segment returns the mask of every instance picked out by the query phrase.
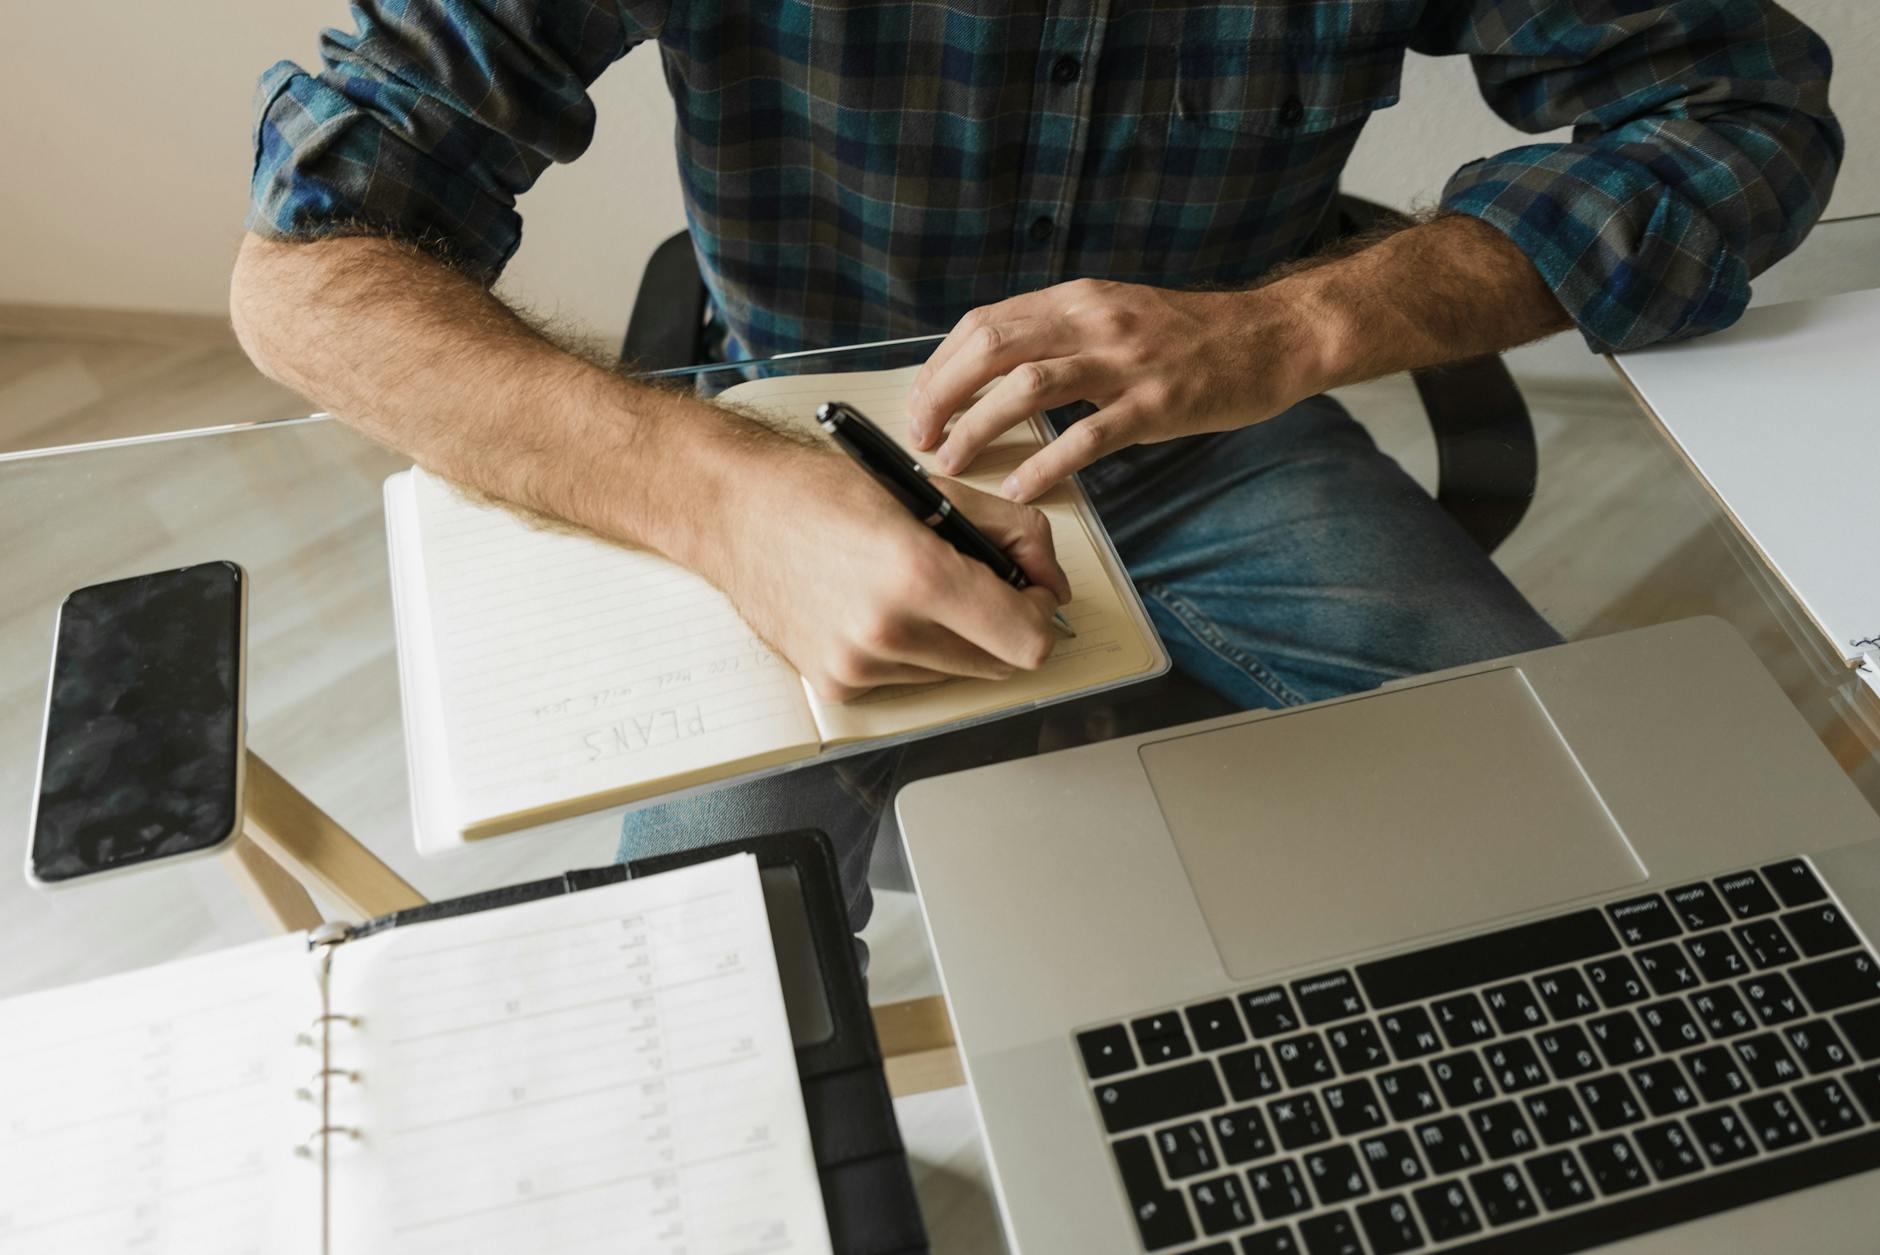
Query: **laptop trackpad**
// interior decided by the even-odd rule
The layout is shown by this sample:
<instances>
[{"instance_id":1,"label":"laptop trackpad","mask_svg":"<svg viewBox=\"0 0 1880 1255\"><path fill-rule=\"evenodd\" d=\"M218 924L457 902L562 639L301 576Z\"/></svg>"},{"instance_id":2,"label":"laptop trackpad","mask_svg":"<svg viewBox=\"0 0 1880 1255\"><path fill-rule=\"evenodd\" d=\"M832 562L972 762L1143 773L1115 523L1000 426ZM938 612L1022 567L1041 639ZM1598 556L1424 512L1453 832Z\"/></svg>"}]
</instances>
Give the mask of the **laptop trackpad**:
<instances>
[{"instance_id":1,"label":"laptop trackpad","mask_svg":"<svg viewBox=\"0 0 1880 1255\"><path fill-rule=\"evenodd\" d=\"M1628 885L1647 874L1520 671L1510 667L1144 745L1139 753L1224 965L1239 980Z\"/></svg>"}]
</instances>

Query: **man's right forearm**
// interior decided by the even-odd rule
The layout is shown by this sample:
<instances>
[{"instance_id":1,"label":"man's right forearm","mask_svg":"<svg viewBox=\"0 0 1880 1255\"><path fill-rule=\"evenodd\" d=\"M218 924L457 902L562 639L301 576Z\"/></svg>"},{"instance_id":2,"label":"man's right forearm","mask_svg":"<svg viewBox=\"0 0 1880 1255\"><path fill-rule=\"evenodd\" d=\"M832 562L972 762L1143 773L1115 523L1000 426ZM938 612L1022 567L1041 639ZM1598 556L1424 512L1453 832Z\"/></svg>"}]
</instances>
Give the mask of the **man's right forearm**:
<instances>
[{"instance_id":1,"label":"man's right forearm","mask_svg":"<svg viewBox=\"0 0 1880 1255\"><path fill-rule=\"evenodd\" d=\"M707 564L713 518L722 518L731 480L779 438L698 401L637 384L553 346L477 283L412 248L381 238L340 238L308 243L273 242L251 235L244 241L232 280L231 313L241 343L260 368L362 431L440 474L512 503L660 551L695 570Z\"/></svg>"}]
</instances>

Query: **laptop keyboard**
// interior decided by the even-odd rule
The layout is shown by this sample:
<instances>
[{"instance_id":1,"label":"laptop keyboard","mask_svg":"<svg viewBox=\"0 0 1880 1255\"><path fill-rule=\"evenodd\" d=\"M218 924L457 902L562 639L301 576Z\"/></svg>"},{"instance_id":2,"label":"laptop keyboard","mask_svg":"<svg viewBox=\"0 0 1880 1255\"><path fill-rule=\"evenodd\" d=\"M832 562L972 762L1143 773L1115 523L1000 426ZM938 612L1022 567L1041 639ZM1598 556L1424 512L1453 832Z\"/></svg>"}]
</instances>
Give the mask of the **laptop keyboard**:
<instances>
[{"instance_id":1,"label":"laptop keyboard","mask_svg":"<svg viewBox=\"0 0 1880 1255\"><path fill-rule=\"evenodd\" d=\"M1082 1031L1075 1038L1144 1247L1193 1255L1393 1255L1413 1251L1568 1253L1880 1166L1880 967L1807 862L1797 859L1593 907Z\"/></svg>"}]
</instances>

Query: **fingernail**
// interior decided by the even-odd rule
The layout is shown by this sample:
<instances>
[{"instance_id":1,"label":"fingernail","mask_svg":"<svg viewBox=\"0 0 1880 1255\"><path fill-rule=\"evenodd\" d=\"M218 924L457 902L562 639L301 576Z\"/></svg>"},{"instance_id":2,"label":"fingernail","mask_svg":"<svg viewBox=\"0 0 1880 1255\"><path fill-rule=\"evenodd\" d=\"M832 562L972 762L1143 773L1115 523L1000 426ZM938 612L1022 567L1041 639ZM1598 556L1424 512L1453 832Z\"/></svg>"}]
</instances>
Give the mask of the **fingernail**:
<instances>
[{"instance_id":1,"label":"fingernail","mask_svg":"<svg viewBox=\"0 0 1880 1255\"><path fill-rule=\"evenodd\" d=\"M961 460L958 450L950 446L942 448L936 456L936 460L944 472L950 475L955 474L961 469Z\"/></svg>"},{"instance_id":2,"label":"fingernail","mask_svg":"<svg viewBox=\"0 0 1880 1255\"><path fill-rule=\"evenodd\" d=\"M1018 476L1014 474L1007 477L1003 482L1000 489L1000 494L1010 500L1017 501L1020 488Z\"/></svg>"}]
</instances>

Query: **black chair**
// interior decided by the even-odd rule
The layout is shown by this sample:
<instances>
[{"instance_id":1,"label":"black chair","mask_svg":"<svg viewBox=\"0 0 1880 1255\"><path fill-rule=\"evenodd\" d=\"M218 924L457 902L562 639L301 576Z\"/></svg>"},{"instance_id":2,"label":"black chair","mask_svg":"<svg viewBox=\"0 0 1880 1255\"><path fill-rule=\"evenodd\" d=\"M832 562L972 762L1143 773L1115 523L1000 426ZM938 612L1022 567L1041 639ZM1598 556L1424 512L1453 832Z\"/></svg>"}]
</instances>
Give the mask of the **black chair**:
<instances>
[{"instance_id":1,"label":"black chair","mask_svg":"<svg viewBox=\"0 0 1880 1255\"><path fill-rule=\"evenodd\" d=\"M1499 355L1487 355L1439 368L1411 372L1435 438L1439 465L1437 501L1485 551L1492 553L1522 519L1534 495L1537 471L1537 450L1529 412ZM663 242L652 254L643 276L622 347L621 359L642 371L702 363L707 355L707 298L689 235L683 231ZM1349 196L1340 196L1336 206L1339 238L1402 218L1384 207Z\"/></svg>"}]
</instances>

